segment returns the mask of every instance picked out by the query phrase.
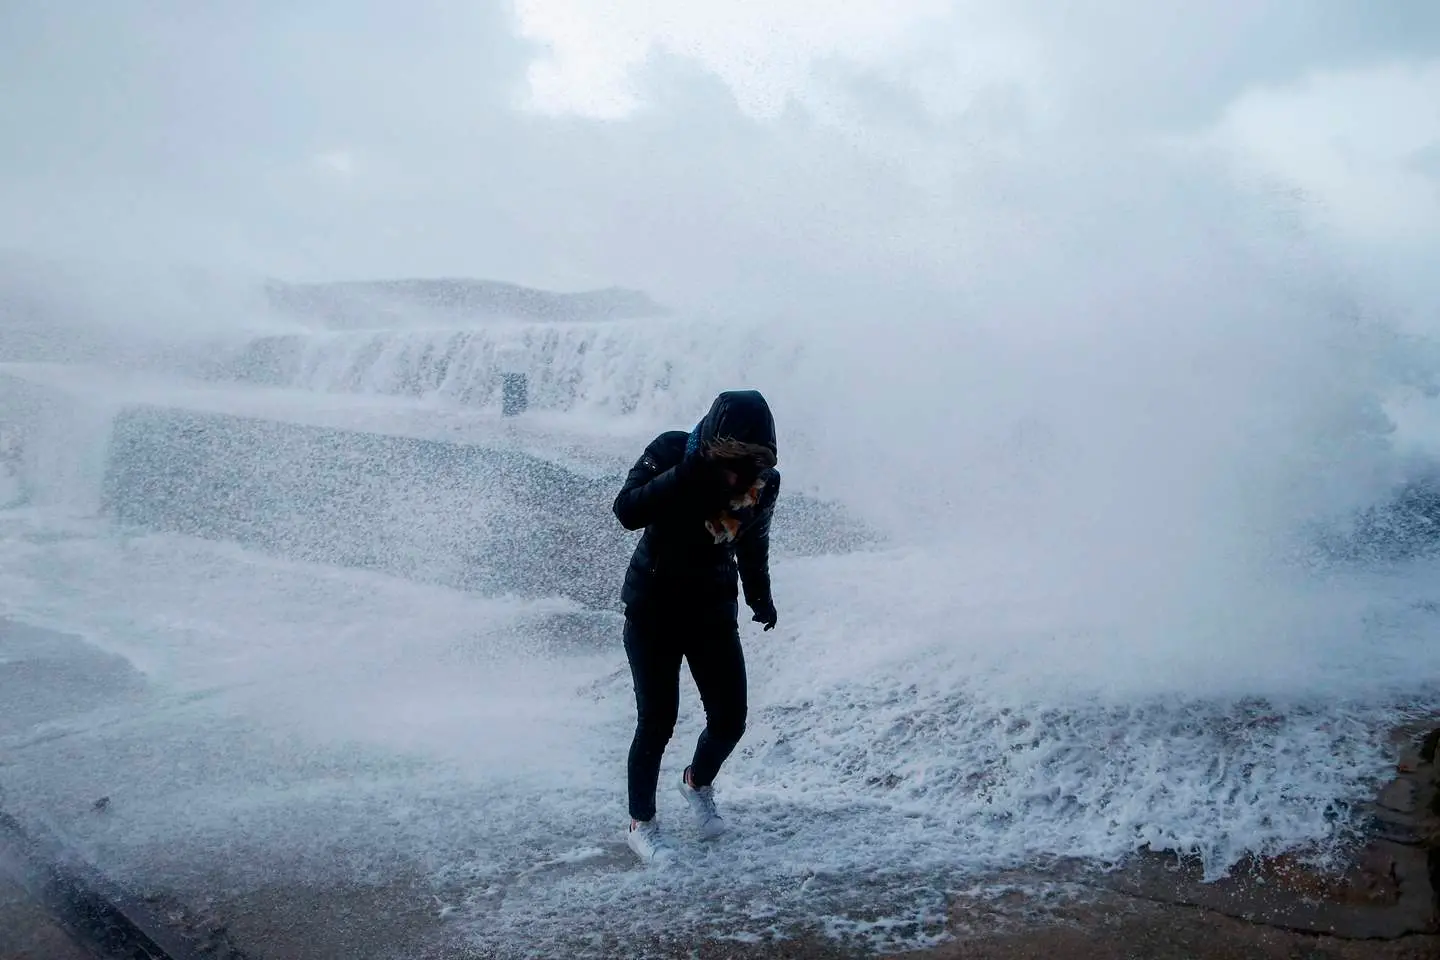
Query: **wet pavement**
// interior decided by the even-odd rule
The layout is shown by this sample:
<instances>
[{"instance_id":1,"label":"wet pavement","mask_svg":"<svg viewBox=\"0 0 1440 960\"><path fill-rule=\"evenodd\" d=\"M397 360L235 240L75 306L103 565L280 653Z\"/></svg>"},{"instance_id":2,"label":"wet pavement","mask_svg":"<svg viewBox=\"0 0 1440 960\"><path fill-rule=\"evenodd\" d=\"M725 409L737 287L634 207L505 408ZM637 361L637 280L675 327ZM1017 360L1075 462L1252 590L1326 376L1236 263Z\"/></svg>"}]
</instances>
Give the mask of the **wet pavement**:
<instances>
[{"instance_id":1,"label":"wet pavement","mask_svg":"<svg viewBox=\"0 0 1440 960\"><path fill-rule=\"evenodd\" d=\"M409 960L463 960L488 955L463 946L470 939L453 927L422 876L390 872L383 882L366 884L273 876L266 882L235 886L220 864L209 881L195 875L196 864L175 862L189 872L184 881L136 891L115 885L45 832L49 813L68 796L93 816L107 816L104 803L70 789L48 796L4 792L23 751L58 743L103 720L106 711L143 705L154 693L131 663L73 636L0 620L0 877L0 960L101 960L140 957L315 960L405 957ZM1076 885L1072 896L950 906L951 943L909 956L916 959L1044 957L1224 960L1253 957L1289 960L1411 960L1440 956L1429 868L1440 860L1429 844L1438 826L1429 813L1440 808L1436 753L1440 738L1417 729L1397 732L1397 778L1376 801L1385 829L1354 877L1316 877L1282 864L1223 885L1201 884L1181 872L1143 861L1104 884ZM724 958L836 958L862 955L824 936L765 942L608 942L604 955ZM219 731L208 754L239 762ZM72 749L60 755L84 767L98 757ZM575 929L583 935L587 917L575 916Z\"/></svg>"},{"instance_id":2,"label":"wet pavement","mask_svg":"<svg viewBox=\"0 0 1440 960\"><path fill-rule=\"evenodd\" d=\"M0 960L105 960L104 956L83 947L65 931L47 909L33 899L21 885L9 876L0 863Z\"/></svg>"},{"instance_id":3,"label":"wet pavement","mask_svg":"<svg viewBox=\"0 0 1440 960\"><path fill-rule=\"evenodd\" d=\"M138 702L147 689L142 675L124 658L96 648L79 637L0 619L0 778L0 959L70 960L74 958L140 960L179 960L135 923L126 907L126 895L46 830L44 811L37 811L10 775L22 751L70 734L73 725L97 709L121 707ZM147 917L148 926L162 926Z\"/></svg>"}]
</instances>

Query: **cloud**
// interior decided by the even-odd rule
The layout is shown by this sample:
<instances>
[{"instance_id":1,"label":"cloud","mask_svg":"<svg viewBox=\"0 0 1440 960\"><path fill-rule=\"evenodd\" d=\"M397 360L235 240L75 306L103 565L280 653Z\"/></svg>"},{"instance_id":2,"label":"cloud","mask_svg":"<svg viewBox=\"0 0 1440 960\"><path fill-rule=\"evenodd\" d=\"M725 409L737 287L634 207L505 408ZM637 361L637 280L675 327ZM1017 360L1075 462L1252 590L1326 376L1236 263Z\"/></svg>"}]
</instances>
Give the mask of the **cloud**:
<instances>
[{"instance_id":1,"label":"cloud","mask_svg":"<svg viewBox=\"0 0 1440 960\"><path fill-rule=\"evenodd\" d=\"M342 180L348 179L356 174L357 164L355 153L345 149L334 149L316 154L312 160L317 169L328 173Z\"/></svg>"},{"instance_id":2,"label":"cloud","mask_svg":"<svg viewBox=\"0 0 1440 960\"><path fill-rule=\"evenodd\" d=\"M1436 155L1440 137L1440 60L1421 64L1395 63L1362 68L1316 72L1295 83L1252 90L1235 99L1205 138L1232 156L1242 176L1287 183L1308 195L1308 222L1343 247L1375 281L1377 287L1432 312L1440 307L1440 283L1426 264L1440 246L1440 183L1425 169L1425 157Z\"/></svg>"},{"instance_id":3,"label":"cloud","mask_svg":"<svg viewBox=\"0 0 1440 960\"><path fill-rule=\"evenodd\" d=\"M1155 130L1245 129L1267 89L1327 65L1412 59L1427 50L1429 6L1388 6L1382 13L1338 1L1163 5L1102 0L1080 17L1052 4L857 0L818 7L812 0L729 6L725 17L699 4L525 0L513 20L502 5L433 0L410 4L316 0L231 7L151 0L118 6L9 5L0 24L0 122L11 134L0 148L0 245L203 261L298 278L468 274L562 288L620 283L646 288L673 302L749 297L778 309L852 309L867 298L931 303L1012 259L1087 255L1085 234L1105 229L1092 197L1111 197L1135 223L1163 216L1144 207L1165 187L1142 143ZM1303 181L1304 156L1275 154L1271 173ZM1354 198L1373 186L1363 177L1334 184ZM1301 133L1324 130L1325 111L1315 106ZM551 98L546 110L519 109L532 92Z\"/></svg>"},{"instance_id":4,"label":"cloud","mask_svg":"<svg viewBox=\"0 0 1440 960\"><path fill-rule=\"evenodd\" d=\"M812 99L815 65L840 59L861 69L901 75L933 101L952 103L992 84L1024 85L1069 121L1108 127L1193 128L1211 123L1234 97L1255 86L1286 85L1313 71L1358 69L1398 60L1422 60L1440 54L1440 9L1424 0L1404 0L1379 6L1358 0L1254 0L1245 4L1184 0L1159 5L1135 0L1099 0L1081 5L1032 0L998 3L988 0L877 0L740 2L719 7L648 0L518 0L517 11L525 35L550 49L533 71L536 101L546 110L622 116L638 104L630 73L652 51L694 59L727 81L748 113L773 117L790 98Z\"/></svg>"},{"instance_id":5,"label":"cloud","mask_svg":"<svg viewBox=\"0 0 1440 960\"><path fill-rule=\"evenodd\" d=\"M742 109L755 116L774 116L808 87L811 64L817 59L836 56L858 63L874 63L889 57L927 23L941 16L949 5L947 0L733 0L724 4L680 3L656 0L516 0L517 19L524 35L548 46L549 54L532 68L534 104L545 112L577 112L587 115L622 116L640 105L631 74L653 54L691 59L730 85Z\"/></svg>"},{"instance_id":6,"label":"cloud","mask_svg":"<svg viewBox=\"0 0 1440 960\"><path fill-rule=\"evenodd\" d=\"M1396 66L1313 74L1300 83L1254 91L1235 100L1218 126L1219 133L1273 175L1283 174L1300 186L1325 197L1346 226L1376 240L1401 233L1430 232L1440 220L1440 201L1414 166L1414 158L1440 140L1440 59L1422 67Z\"/></svg>"},{"instance_id":7,"label":"cloud","mask_svg":"<svg viewBox=\"0 0 1440 960\"><path fill-rule=\"evenodd\" d=\"M1379 5L1358 0L1250 0L1234 3L1182 0L1160 4L1125 0L1098 0L1085 4L1056 4L1038 0L1020 0L1006 7L1012 16L1043 43L1064 113L1078 122L1113 127L1192 128L1213 122L1230 101L1251 88L1292 83L1312 72L1365 68L1389 62L1423 60L1440 55L1440 8L1426 0L1405 0Z\"/></svg>"},{"instance_id":8,"label":"cloud","mask_svg":"<svg viewBox=\"0 0 1440 960\"><path fill-rule=\"evenodd\" d=\"M150 249L158 253L196 252L260 267L298 266L323 247L336 248L326 259L342 262L345 233L364 228L365 205L378 194L356 195L344 205L328 194L313 195L313 159L345 143L353 155L416 156L460 137L481 141L518 94L530 49L514 38L509 21L495 5L426 0L418 3L269 2L236 7L153 1L83 10L59 4L9 8L0 40L0 123L11 133L0 148L0 201L10 242L55 248Z\"/></svg>"},{"instance_id":9,"label":"cloud","mask_svg":"<svg viewBox=\"0 0 1440 960\"><path fill-rule=\"evenodd\" d=\"M1409 157L1407 163L1408 168L1435 181L1440 185L1440 138L1413 152Z\"/></svg>"}]
</instances>

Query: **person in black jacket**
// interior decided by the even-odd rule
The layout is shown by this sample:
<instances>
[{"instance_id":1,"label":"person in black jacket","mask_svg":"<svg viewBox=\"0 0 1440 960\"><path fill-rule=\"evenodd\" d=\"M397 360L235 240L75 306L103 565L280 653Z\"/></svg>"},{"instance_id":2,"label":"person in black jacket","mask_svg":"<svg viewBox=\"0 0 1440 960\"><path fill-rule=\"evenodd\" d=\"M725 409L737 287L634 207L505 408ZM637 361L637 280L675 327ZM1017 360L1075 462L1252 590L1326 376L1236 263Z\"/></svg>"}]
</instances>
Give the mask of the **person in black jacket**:
<instances>
[{"instance_id":1,"label":"person in black jacket","mask_svg":"<svg viewBox=\"0 0 1440 960\"><path fill-rule=\"evenodd\" d=\"M769 532L780 483L774 420L764 396L754 391L722 392L693 432L671 431L657 437L631 469L614 503L614 513L626 530L644 530L627 569L621 596L626 611L624 645L633 675L638 719L628 758L629 846L644 860L669 852L655 821L655 797L662 757L678 717L680 661L686 660L705 709L706 725L679 785L706 838L717 837L724 827L714 803L712 781L743 735L747 709L746 672L738 631L739 579L753 620L769 631L777 624L769 574Z\"/></svg>"}]
</instances>

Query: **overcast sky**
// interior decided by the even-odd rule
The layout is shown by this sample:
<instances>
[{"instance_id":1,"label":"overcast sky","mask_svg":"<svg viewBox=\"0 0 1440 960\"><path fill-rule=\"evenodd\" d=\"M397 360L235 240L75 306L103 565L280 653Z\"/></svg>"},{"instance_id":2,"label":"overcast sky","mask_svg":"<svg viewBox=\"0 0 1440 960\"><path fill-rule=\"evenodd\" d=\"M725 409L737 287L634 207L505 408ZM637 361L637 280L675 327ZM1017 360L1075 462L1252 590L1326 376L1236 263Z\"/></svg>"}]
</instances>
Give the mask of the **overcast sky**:
<instances>
[{"instance_id":1,"label":"overcast sky","mask_svg":"<svg viewBox=\"0 0 1440 960\"><path fill-rule=\"evenodd\" d=\"M1048 253L1059 259L1106 209L1129 208L1131 245L1175 218L1213 217L1222 176L1265 196L1296 196L1305 220L1356 265L1411 295L1427 295L1440 244L1440 5L1430 0L1101 0L1066 4L1037 0L523 0L261 0L227 4L174 0L0 3L0 246L45 252L185 261L299 278L470 275L567 288L623 283L679 301L743 291L776 302L854 287L930 290L1024 252L1055 231L1071 238ZM1193 193L1170 188L1152 157L1174 151L1215 164Z\"/></svg>"}]
</instances>

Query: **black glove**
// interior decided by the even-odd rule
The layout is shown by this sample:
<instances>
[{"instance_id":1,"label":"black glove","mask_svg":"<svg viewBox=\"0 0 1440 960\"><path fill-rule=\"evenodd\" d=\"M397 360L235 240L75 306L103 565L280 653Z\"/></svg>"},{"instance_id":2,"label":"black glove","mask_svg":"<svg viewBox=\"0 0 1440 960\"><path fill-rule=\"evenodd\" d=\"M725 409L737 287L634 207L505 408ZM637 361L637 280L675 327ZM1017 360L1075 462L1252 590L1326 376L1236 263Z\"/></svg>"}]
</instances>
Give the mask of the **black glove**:
<instances>
[{"instance_id":1,"label":"black glove","mask_svg":"<svg viewBox=\"0 0 1440 960\"><path fill-rule=\"evenodd\" d=\"M765 625L763 630L768 631L774 628L778 620L778 615L772 601L768 598L758 601L752 605L753 616L751 621Z\"/></svg>"}]
</instances>

